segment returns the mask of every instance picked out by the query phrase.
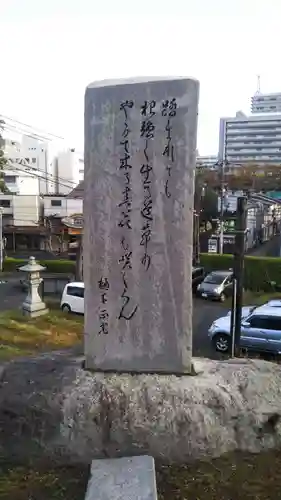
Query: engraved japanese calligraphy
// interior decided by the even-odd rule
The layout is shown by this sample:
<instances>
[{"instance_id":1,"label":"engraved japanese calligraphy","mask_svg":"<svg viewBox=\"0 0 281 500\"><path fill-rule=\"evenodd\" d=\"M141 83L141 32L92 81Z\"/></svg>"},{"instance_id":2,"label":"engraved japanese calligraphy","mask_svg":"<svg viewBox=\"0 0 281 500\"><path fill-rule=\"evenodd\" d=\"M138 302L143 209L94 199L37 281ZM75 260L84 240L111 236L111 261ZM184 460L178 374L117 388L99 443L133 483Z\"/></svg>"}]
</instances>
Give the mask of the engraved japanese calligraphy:
<instances>
[{"instance_id":1,"label":"engraved japanese calligraphy","mask_svg":"<svg viewBox=\"0 0 281 500\"><path fill-rule=\"evenodd\" d=\"M170 100L166 100L162 102L162 116L167 118L165 127L166 135L166 140L164 149L163 156L167 158L168 162L166 167L167 173L167 177L165 181L165 194L167 198L171 198L171 193L169 189L169 179L171 175L172 168L175 161L175 150L172 137L172 124L173 120L176 116L177 110L177 103L175 97Z\"/></svg>"},{"instance_id":2,"label":"engraved japanese calligraphy","mask_svg":"<svg viewBox=\"0 0 281 500\"><path fill-rule=\"evenodd\" d=\"M107 302L107 293L109 289L109 283L108 278L101 277L101 278L98 283L98 285L100 292L100 297L99 318L99 334L108 334L108 325L109 315L105 305Z\"/></svg>"},{"instance_id":3,"label":"engraved japanese calligraphy","mask_svg":"<svg viewBox=\"0 0 281 500\"><path fill-rule=\"evenodd\" d=\"M120 142L120 146L121 152L119 164L119 171L122 172L124 180L124 188L122 192L122 201L117 205L121 210L121 218L118 225L122 231L120 240L121 254L119 261L121 268L121 275L123 287L123 291L121 295L122 303L118 318L119 320L124 319L128 321L132 319L138 309L138 305L134 304L129 290L128 281L128 273L132 268L131 262L132 254L129 243L129 240L126 234L127 230L132 230L131 218L132 204L132 196L131 175L130 170L132 170L130 148L130 140L129 115L134 105L133 100L126 100L120 104L120 110L123 114L124 119L122 136Z\"/></svg>"},{"instance_id":4,"label":"engraved japanese calligraphy","mask_svg":"<svg viewBox=\"0 0 281 500\"><path fill-rule=\"evenodd\" d=\"M140 245L144 247L144 252L141 261L146 271L149 269L151 262L151 255L149 252L149 244L151 237L153 218L153 203L151 189L153 169L150 159L151 152L150 149L150 143L154 138L155 126L153 120L155 113L156 102L154 101L146 101L141 108L141 114L142 118L140 135L144 142L143 151L144 163L140 166L140 171L142 182L144 196L141 211L142 221Z\"/></svg>"}]
</instances>

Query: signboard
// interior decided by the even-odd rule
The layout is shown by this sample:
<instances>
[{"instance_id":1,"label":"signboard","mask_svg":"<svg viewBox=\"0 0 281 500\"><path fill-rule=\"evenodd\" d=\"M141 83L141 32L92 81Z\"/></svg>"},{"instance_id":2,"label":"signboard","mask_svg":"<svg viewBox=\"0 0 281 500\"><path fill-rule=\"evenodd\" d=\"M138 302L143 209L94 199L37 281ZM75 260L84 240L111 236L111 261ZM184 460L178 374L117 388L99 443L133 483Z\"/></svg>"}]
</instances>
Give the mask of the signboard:
<instances>
[{"instance_id":1,"label":"signboard","mask_svg":"<svg viewBox=\"0 0 281 500\"><path fill-rule=\"evenodd\" d=\"M72 214L71 216L63 218L62 221L63 224L69 228L75 230L82 230L84 226L84 219L83 214ZM74 234L80 234L80 232L78 233L71 233Z\"/></svg>"},{"instance_id":2,"label":"signboard","mask_svg":"<svg viewBox=\"0 0 281 500\"><path fill-rule=\"evenodd\" d=\"M217 239L209 239L208 242L208 253L217 253L218 251L218 243Z\"/></svg>"}]
</instances>

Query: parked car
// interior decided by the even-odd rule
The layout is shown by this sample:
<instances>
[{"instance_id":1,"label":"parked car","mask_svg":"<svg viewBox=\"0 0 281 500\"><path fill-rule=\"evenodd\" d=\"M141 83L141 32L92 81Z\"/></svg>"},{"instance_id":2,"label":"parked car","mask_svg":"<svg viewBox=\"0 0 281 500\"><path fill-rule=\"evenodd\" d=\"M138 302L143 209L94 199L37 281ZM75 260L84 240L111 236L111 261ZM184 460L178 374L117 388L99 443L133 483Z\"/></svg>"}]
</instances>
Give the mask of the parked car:
<instances>
[{"instance_id":1,"label":"parked car","mask_svg":"<svg viewBox=\"0 0 281 500\"><path fill-rule=\"evenodd\" d=\"M203 267L192 267L192 289L193 293L196 293L198 285L204 280L205 275L205 271Z\"/></svg>"},{"instance_id":2,"label":"parked car","mask_svg":"<svg viewBox=\"0 0 281 500\"><path fill-rule=\"evenodd\" d=\"M64 288L61 299L61 305L60 303L61 309L65 312L72 312L82 314L84 314L84 282L69 282Z\"/></svg>"},{"instance_id":3,"label":"parked car","mask_svg":"<svg viewBox=\"0 0 281 500\"><path fill-rule=\"evenodd\" d=\"M240 346L249 350L268 352L276 354L281 354L281 301L271 301L259 307L252 306L251 311L247 313L246 308L242 310L241 333ZM231 343L231 317L228 312L227 316L218 319L214 321L208 331L208 335L216 350L225 353L230 351Z\"/></svg>"},{"instance_id":4,"label":"parked car","mask_svg":"<svg viewBox=\"0 0 281 500\"><path fill-rule=\"evenodd\" d=\"M243 306L242 309L242 318L244 318L250 315L257 307L262 307L260 306L254 305L251 305L247 306ZM273 299L262 305L264 306L266 305L270 307L280 307L281 309L281 299ZM231 310L229 310L227 314L227 316L231 316Z\"/></svg>"},{"instance_id":5,"label":"parked car","mask_svg":"<svg viewBox=\"0 0 281 500\"><path fill-rule=\"evenodd\" d=\"M207 299L218 300L224 302L226 298L232 295L233 287L233 273L232 269L227 271L214 271L207 275L202 282L197 288L197 295L203 298Z\"/></svg>"}]
</instances>

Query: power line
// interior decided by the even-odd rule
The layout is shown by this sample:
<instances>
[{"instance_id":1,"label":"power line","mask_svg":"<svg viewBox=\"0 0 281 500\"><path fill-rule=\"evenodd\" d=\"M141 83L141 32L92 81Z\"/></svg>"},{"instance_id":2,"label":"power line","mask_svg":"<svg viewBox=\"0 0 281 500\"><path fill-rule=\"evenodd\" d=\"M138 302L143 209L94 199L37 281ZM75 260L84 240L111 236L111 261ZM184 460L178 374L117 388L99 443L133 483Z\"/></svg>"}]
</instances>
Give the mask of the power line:
<instances>
[{"instance_id":1,"label":"power line","mask_svg":"<svg viewBox=\"0 0 281 500\"><path fill-rule=\"evenodd\" d=\"M73 181L68 180L56 175L49 172L46 173L44 170L37 168L37 167L33 169L34 168L29 165L24 163L23 165L21 162L20 166L21 165L27 169L27 170L23 169L24 172L31 176L35 174L35 176L37 172L41 172L47 178L52 182L56 182L57 180L63 181L61 182L72 184L72 185L67 186L65 183L65 187L68 187L72 189L78 184ZM13 165L15 164L11 162L12 163L8 165L12 171L14 169L21 168ZM29 170L31 171L29 173L28 169ZM3 167L6 168L6 167L7 166Z\"/></svg>"},{"instance_id":2,"label":"power line","mask_svg":"<svg viewBox=\"0 0 281 500\"><path fill-rule=\"evenodd\" d=\"M30 177L34 177L46 181L50 182L54 184L57 184L62 187L66 187L68 189L74 189L74 186L70 186L60 181L56 182L57 177L56 177L53 179L51 179L45 175L41 175L35 172L31 172L33 173L30 173ZM15 171L27 173L25 169L20 169L22 168L12 166L11 169L11 170L15 170Z\"/></svg>"},{"instance_id":3,"label":"power line","mask_svg":"<svg viewBox=\"0 0 281 500\"><path fill-rule=\"evenodd\" d=\"M36 170L43 173L45 175L51 176L51 178L49 178L49 181L56 182L60 179L65 183L68 183L73 185L66 186L66 184L63 185L66 187L73 188L78 184L73 181L65 179L64 179L49 172L46 173L45 171L37 167L34 170ZM33 167L31 165L24 163L24 166L28 169L33 170ZM10 158L10 162L13 163L11 159ZM16 168L15 166L14 168ZM27 173L29 173L28 171ZM5 167L6 169L6 166ZM12 166L11 167L12 169Z\"/></svg>"},{"instance_id":4,"label":"power line","mask_svg":"<svg viewBox=\"0 0 281 500\"><path fill-rule=\"evenodd\" d=\"M22 125L36 131L41 132L57 139L60 139L65 140L64 138L48 132L39 128L35 127L35 128L23 122L21 122L13 118L0 114L0 118L6 119L15 123L17 123L22 126Z\"/></svg>"},{"instance_id":5,"label":"power line","mask_svg":"<svg viewBox=\"0 0 281 500\"><path fill-rule=\"evenodd\" d=\"M39 135L34 132L33 133L31 132L20 129L17 127L10 124L5 124L7 123L3 124L3 130L6 130L18 133L19 134L24 135L31 138L42 141L42 142L46 141L50 142L54 140L47 137Z\"/></svg>"}]
</instances>

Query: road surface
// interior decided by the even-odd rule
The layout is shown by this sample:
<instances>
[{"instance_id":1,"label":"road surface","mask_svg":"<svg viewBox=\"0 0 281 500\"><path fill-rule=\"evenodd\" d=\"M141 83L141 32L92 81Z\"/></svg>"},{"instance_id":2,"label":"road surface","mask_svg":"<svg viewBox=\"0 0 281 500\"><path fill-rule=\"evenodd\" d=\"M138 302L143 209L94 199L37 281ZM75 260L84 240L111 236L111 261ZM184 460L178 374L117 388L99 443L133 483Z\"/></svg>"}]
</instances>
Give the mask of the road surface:
<instances>
[{"instance_id":1,"label":"road surface","mask_svg":"<svg viewBox=\"0 0 281 500\"><path fill-rule=\"evenodd\" d=\"M221 304L213 302L208 302L201 299L194 299L193 316L193 356L214 357L218 357L211 347L207 334L208 329L211 323L217 318L225 314L227 310ZM10 309L16 309L20 307L26 295L18 286L19 276L14 277L16 278L9 278L9 281L4 283L0 283L0 311L4 311Z\"/></svg>"}]
</instances>

